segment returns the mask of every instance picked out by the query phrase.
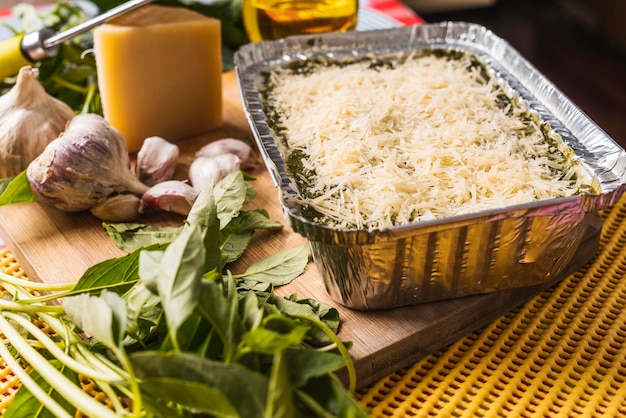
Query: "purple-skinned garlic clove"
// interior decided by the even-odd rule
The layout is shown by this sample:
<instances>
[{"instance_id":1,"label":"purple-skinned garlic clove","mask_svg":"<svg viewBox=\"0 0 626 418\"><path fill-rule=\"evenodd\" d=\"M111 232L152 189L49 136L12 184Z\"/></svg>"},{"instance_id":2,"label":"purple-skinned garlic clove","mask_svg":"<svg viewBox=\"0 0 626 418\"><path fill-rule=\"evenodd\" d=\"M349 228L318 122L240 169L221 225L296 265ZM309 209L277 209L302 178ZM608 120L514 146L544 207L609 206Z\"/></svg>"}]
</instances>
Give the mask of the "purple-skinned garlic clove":
<instances>
[{"instance_id":1,"label":"purple-skinned garlic clove","mask_svg":"<svg viewBox=\"0 0 626 418\"><path fill-rule=\"evenodd\" d=\"M186 182L175 180L168 180L157 184L148 189L141 199L139 210L140 213L144 213L150 210L162 210L187 216L198 194L196 190Z\"/></svg>"},{"instance_id":2,"label":"purple-skinned garlic clove","mask_svg":"<svg viewBox=\"0 0 626 418\"><path fill-rule=\"evenodd\" d=\"M209 143L196 152L196 158L205 157L216 157L225 154L233 154L238 156L240 160L240 168L244 170L254 169L258 163L258 153L248 144L245 141L233 138L224 138Z\"/></svg>"},{"instance_id":3,"label":"purple-skinned garlic clove","mask_svg":"<svg viewBox=\"0 0 626 418\"><path fill-rule=\"evenodd\" d=\"M229 174L240 170L240 159L237 155L228 153L210 157L198 157L190 164L188 175L193 187L198 193L207 187L213 186Z\"/></svg>"},{"instance_id":4,"label":"purple-skinned garlic clove","mask_svg":"<svg viewBox=\"0 0 626 418\"><path fill-rule=\"evenodd\" d=\"M139 208L141 199L135 195L131 194L121 194L110 197L98 203L90 209L90 212L99 219L109 222L128 222L136 220L140 215Z\"/></svg>"},{"instance_id":5,"label":"purple-skinned garlic clove","mask_svg":"<svg viewBox=\"0 0 626 418\"><path fill-rule=\"evenodd\" d=\"M145 139L140 149L137 154L137 159L135 169L135 174L140 181L148 186L152 186L158 183L169 180L173 178L180 152L178 146L158 136L154 136Z\"/></svg>"},{"instance_id":6,"label":"purple-skinned garlic clove","mask_svg":"<svg viewBox=\"0 0 626 418\"><path fill-rule=\"evenodd\" d=\"M70 121L64 133L49 143L41 154L27 166L27 178L33 192L39 202L49 204L61 210L70 212L86 210L112 195L128 193L142 195L149 188L139 181L130 169L130 159L124 139L121 134L100 116L95 114L79 114Z\"/></svg>"}]
</instances>

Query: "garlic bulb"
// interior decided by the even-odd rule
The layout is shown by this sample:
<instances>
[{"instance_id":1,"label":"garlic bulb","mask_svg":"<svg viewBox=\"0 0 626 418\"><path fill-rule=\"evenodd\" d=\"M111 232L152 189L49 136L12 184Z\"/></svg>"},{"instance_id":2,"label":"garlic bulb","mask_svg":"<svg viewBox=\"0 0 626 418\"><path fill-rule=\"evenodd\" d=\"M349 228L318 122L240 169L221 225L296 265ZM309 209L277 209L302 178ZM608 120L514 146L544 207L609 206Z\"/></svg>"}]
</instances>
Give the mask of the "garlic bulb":
<instances>
[{"instance_id":1,"label":"garlic bulb","mask_svg":"<svg viewBox=\"0 0 626 418\"><path fill-rule=\"evenodd\" d=\"M240 170L240 158L236 155L228 153L210 157L199 157L194 160L189 167L188 176L194 189L199 193L205 188L215 184L231 173Z\"/></svg>"},{"instance_id":2,"label":"garlic bulb","mask_svg":"<svg viewBox=\"0 0 626 418\"><path fill-rule=\"evenodd\" d=\"M111 222L129 222L137 219L140 215L139 210L140 198L132 194L121 194L110 197L98 203L89 210L96 217L104 221Z\"/></svg>"},{"instance_id":3,"label":"garlic bulb","mask_svg":"<svg viewBox=\"0 0 626 418\"><path fill-rule=\"evenodd\" d=\"M226 154L233 154L238 156L240 160L240 168L244 170L255 168L258 161L258 156L256 151L249 145L245 142L241 140L233 138L223 138L209 143L196 152L195 156L198 158L201 157L214 157Z\"/></svg>"},{"instance_id":4,"label":"garlic bulb","mask_svg":"<svg viewBox=\"0 0 626 418\"><path fill-rule=\"evenodd\" d=\"M74 112L67 104L49 95L44 89L37 79L38 70L27 66L20 69L16 83L9 92L0 97L0 178L15 176L27 168L28 164L43 151L47 144L57 137L64 129L68 121L74 117Z\"/></svg>"},{"instance_id":5,"label":"garlic bulb","mask_svg":"<svg viewBox=\"0 0 626 418\"><path fill-rule=\"evenodd\" d=\"M152 209L159 209L183 215L188 215L198 194L190 185L185 182L177 180L169 180L157 184L153 186L142 196L139 211L142 213Z\"/></svg>"},{"instance_id":6,"label":"garlic bulb","mask_svg":"<svg viewBox=\"0 0 626 418\"><path fill-rule=\"evenodd\" d=\"M100 116L95 114L81 114L74 117L63 134L51 142L39 156L28 165L27 177L32 190L40 202L50 204L63 211L78 211L85 210L114 194L133 193L141 196L148 188L136 178L130 169L130 159L125 142L120 133Z\"/></svg>"},{"instance_id":7,"label":"garlic bulb","mask_svg":"<svg viewBox=\"0 0 626 418\"><path fill-rule=\"evenodd\" d=\"M154 136L145 139L137 155L135 170L136 175L141 182L149 186L153 185L160 182L172 179L176 168L176 164L179 156L179 147L171 143L160 137Z\"/></svg>"}]
</instances>

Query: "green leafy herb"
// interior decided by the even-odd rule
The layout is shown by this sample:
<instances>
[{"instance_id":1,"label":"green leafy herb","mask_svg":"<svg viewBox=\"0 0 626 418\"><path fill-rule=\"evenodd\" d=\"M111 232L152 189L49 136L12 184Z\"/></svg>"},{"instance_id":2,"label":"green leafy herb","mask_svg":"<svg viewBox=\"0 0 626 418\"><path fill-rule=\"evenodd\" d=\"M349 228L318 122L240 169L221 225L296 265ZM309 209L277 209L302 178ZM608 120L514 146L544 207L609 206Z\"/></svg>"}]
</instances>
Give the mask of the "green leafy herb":
<instances>
[{"instance_id":1,"label":"green leafy herb","mask_svg":"<svg viewBox=\"0 0 626 418\"><path fill-rule=\"evenodd\" d=\"M0 206L10 204L32 202L37 201L31 190L25 171L12 178L0 180Z\"/></svg>"},{"instance_id":2,"label":"green leafy herb","mask_svg":"<svg viewBox=\"0 0 626 418\"><path fill-rule=\"evenodd\" d=\"M255 263L248 268L245 273L235 277L237 278L272 284L278 286L287 284L294 279L293 274L294 271L303 271L308 261L308 245L304 243L301 247L283 251Z\"/></svg>"},{"instance_id":3,"label":"green leafy herb","mask_svg":"<svg viewBox=\"0 0 626 418\"><path fill-rule=\"evenodd\" d=\"M142 224L132 223L121 223L113 224L104 222L102 225L105 231L113 241L117 247L124 251L131 252L137 249L149 246L155 244L165 244L170 242L180 233L181 228L177 226L165 227L160 227Z\"/></svg>"},{"instance_id":4,"label":"green leafy herb","mask_svg":"<svg viewBox=\"0 0 626 418\"><path fill-rule=\"evenodd\" d=\"M3 287L12 294L12 300L0 299L0 333L6 336L8 345L0 345L0 355L7 365L18 372L23 385L18 393L17 402L7 410L6 416L18 416L22 410L38 416L73 416L79 411L102 417L126 415L175 417L212 416L221 417L282 416L363 417L368 416L351 395L355 380L354 368L346 346L336 334L339 324L337 309L309 299L281 298L272 293L273 286L288 282L302 273L308 261L308 249L304 246L281 252L252 264L246 273L236 277L227 269L220 239L261 226L275 228L264 211L242 212L240 207L254 195L239 172L200 195L186 221L168 242L158 242L134 250L125 256L93 265L73 287L33 283L0 273ZM104 406L84 392L75 377L78 373L90 378L110 399L113 409ZM345 388L334 373L344 369L348 370L349 386ZM33 323L38 319L43 321L57 334L53 338ZM27 363L34 369L29 376L20 366ZM33 296L31 288L41 292L50 291L49 295ZM61 305L47 304L52 299L60 299ZM254 283L264 283L261 290L255 289Z\"/></svg>"},{"instance_id":5,"label":"green leafy herb","mask_svg":"<svg viewBox=\"0 0 626 418\"><path fill-rule=\"evenodd\" d=\"M204 239L215 240L206 243L220 248L222 258L220 268L224 265L236 261L243 253L249 244L256 230L280 230L284 226L279 222L270 220L267 211L263 209L242 210L243 205L251 201L256 196L256 190L247 180L246 172L238 171L229 175L216 185L214 191L217 214L215 215L219 221L219 230L215 229L218 225L209 218L206 212L200 212L206 219L197 219L198 213L193 211L189 214L187 224L200 223L206 227L212 226L212 234L204 234ZM130 251L153 244L167 244L180 234L184 227L159 227L133 223L126 223L114 224L104 223L103 227L119 248L126 251ZM197 199L205 199L209 195L201 194ZM255 273L257 280L260 276L251 270L248 275ZM209 251L208 254L217 254L217 251ZM195 207L205 207L206 202ZM218 265L217 260L213 260L212 265Z\"/></svg>"}]
</instances>

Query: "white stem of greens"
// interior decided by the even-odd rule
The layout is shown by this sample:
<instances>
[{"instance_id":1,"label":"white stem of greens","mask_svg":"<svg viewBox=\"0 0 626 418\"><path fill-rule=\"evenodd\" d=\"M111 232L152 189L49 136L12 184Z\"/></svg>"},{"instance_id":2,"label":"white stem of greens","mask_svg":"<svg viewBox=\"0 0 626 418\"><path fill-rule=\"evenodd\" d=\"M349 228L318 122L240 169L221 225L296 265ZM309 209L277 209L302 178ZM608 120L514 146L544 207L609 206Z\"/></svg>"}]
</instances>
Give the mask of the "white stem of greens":
<instances>
[{"instance_id":1,"label":"white stem of greens","mask_svg":"<svg viewBox=\"0 0 626 418\"><path fill-rule=\"evenodd\" d=\"M125 414L127 411L120 401L118 395L112 387L108 383L95 380L96 385L98 386L111 402L116 411L120 414Z\"/></svg>"},{"instance_id":2,"label":"white stem of greens","mask_svg":"<svg viewBox=\"0 0 626 418\"><path fill-rule=\"evenodd\" d=\"M36 298L22 287L15 284L4 283L2 287L14 296L18 298L21 302L14 302L21 306L21 311L28 311L34 313L48 325L56 334L67 340L68 346L77 341L83 341L71 331L70 332L62 320L56 316L51 315L64 312L62 306L58 305L51 306L49 305L30 305L25 302ZM46 308L51 308L54 307L54 310L49 310Z\"/></svg>"},{"instance_id":3,"label":"white stem of greens","mask_svg":"<svg viewBox=\"0 0 626 418\"><path fill-rule=\"evenodd\" d=\"M113 350L116 356L120 361L122 365L127 371L129 375L128 384L129 382L133 395L132 397L133 401L133 416L138 417L142 416L143 404L142 396L138 381L134 373L131 362L126 353L122 350L114 347L110 347L111 350Z\"/></svg>"},{"instance_id":4,"label":"white stem of greens","mask_svg":"<svg viewBox=\"0 0 626 418\"><path fill-rule=\"evenodd\" d=\"M72 418L72 416L61 406L44 390L38 384L22 367L14 358L4 344L0 344L0 355L5 363L18 378L22 386L28 390L39 402L55 416L61 418Z\"/></svg>"},{"instance_id":5,"label":"white stem of greens","mask_svg":"<svg viewBox=\"0 0 626 418\"><path fill-rule=\"evenodd\" d=\"M90 366L105 373L110 370L123 377L124 381L128 379L127 373L105 357L91 351L83 344L74 345L70 348L71 354L74 358L79 358Z\"/></svg>"},{"instance_id":6,"label":"white stem of greens","mask_svg":"<svg viewBox=\"0 0 626 418\"><path fill-rule=\"evenodd\" d=\"M38 372L40 376L54 386L55 391L62 396L79 410L94 416L115 418L116 414L104 405L96 400L84 391L57 369L44 357L36 350L30 346L20 334L7 320L3 315L0 315L0 331L10 342L13 347L27 363Z\"/></svg>"},{"instance_id":7,"label":"white stem of greens","mask_svg":"<svg viewBox=\"0 0 626 418\"><path fill-rule=\"evenodd\" d=\"M64 291L72 289L75 285L74 284L66 283L50 284L38 282L31 281L26 279L22 279L12 276L0 271L0 280L5 283L9 283L14 285L19 286L25 289L29 289L43 291Z\"/></svg>"},{"instance_id":8,"label":"white stem of greens","mask_svg":"<svg viewBox=\"0 0 626 418\"><path fill-rule=\"evenodd\" d=\"M111 382L123 382L124 378L116 373L100 373L95 370L80 363L70 356L63 350L45 333L38 327L29 320L18 314L7 312L2 314L7 318L15 322L26 330L34 337L55 357L74 371L87 377L96 380Z\"/></svg>"},{"instance_id":9,"label":"white stem of greens","mask_svg":"<svg viewBox=\"0 0 626 418\"><path fill-rule=\"evenodd\" d=\"M29 306L57 335L63 338L69 354L63 358L66 363L71 356L80 359L90 366L85 371L85 366L79 367L71 367L81 364L75 361L67 366L92 379L98 386L110 399L117 411L127 411L119 401L114 391L107 382L115 381L124 382L129 378L125 370L121 369L104 357L90 351L85 345L83 340L68 328L67 324L58 317L42 312L41 305L24 305L25 300L31 302L36 298L22 287L23 283L18 280L10 280L5 287L9 292L21 298L22 302L21 307ZM130 393L124 386L125 385L115 386L124 393ZM41 333L45 335L39 328L33 325L37 330L32 329L33 335ZM61 354L53 348L56 354ZM52 313L57 313L55 309Z\"/></svg>"},{"instance_id":10,"label":"white stem of greens","mask_svg":"<svg viewBox=\"0 0 626 418\"><path fill-rule=\"evenodd\" d=\"M70 354L76 359L91 367L96 371L119 373L125 376L123 380L123 384L114 383L115 389L123 394L128 398L132 398L133 392L126 387L128 376L125 370L122 370L105 357L91 351L83 344L79 344L70 346ZM118 395L111 385L111 382L94 379L94 382L110 400L117 411L127 412L127 409L121 403Z\"/></svg>"},{"instance_id":11,"label":"white stem of greens","mask_svg":"<svg viewBox=\"0 0 626 418\"><path fill-rule=\"evenodd\" d=\"M33 305L17 302L12 301L5 299L0 298L0 309L5 310L27 312L39 312L62 313L64 309L60 306L52 305Z\"/></svg>"},{"instance_id":12,"label":"white stem of greens","mask_svg":"<svg viewBox=\"0 0 626 418\"><path fill-rule=\"evenodd\" d=\"M127 383L130 378L127 372L121 369L107 358L96 353L91 352L85 345L80 344L71 346L71 353L74 357L97 370L105 372L112 370L125 376L123 384L115 384L115 388L125 396L132 399L135 392L127 388ZM93 380L98 386L109 398L117 410L127 412L127 410L119 401L118 396L108 382Z\"/></svg>"}]
</instances>

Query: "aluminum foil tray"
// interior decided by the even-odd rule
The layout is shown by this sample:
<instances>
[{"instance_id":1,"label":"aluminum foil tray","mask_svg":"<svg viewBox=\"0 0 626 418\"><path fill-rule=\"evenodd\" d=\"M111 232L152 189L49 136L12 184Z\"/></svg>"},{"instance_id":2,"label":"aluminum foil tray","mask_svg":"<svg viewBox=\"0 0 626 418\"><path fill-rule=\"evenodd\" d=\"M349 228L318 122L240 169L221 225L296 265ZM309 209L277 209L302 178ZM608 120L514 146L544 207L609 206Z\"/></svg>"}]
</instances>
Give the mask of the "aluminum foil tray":
<instances>
[{"instance_id":1,"label":"aluminum foil tray","mask_svg":"<svg viewBox=\"0 0 626 418\"><path fill-rule=\"evenodd\" d=\"M383 309L539 284L559 274L570 263L589 223L598 210L614 204L624 192L626 181L626 152L504 40L480 25L461 22L445 22L382 30L292 37L281 40L245 45L235 55L235 68L245 112L254 136L279 195L286 219L295 231L308 238L314 259L331 299L348 307L360 310ZM292 200L298 194L295 183L286 172L281 144L268 125L260 94L263 72L288 63L322 56L335 59L437 48L452 48L469 52L481 59L510 89L511 94L516 96L553 129L579 156L583 165L597 181L600 193L541 201L494 210L372 231L362 230L339 230L312 222L305 218Z\"/></svg>"}]
</instances>

